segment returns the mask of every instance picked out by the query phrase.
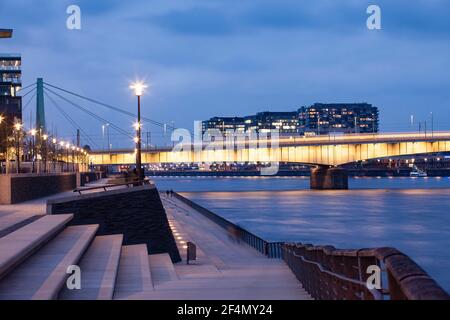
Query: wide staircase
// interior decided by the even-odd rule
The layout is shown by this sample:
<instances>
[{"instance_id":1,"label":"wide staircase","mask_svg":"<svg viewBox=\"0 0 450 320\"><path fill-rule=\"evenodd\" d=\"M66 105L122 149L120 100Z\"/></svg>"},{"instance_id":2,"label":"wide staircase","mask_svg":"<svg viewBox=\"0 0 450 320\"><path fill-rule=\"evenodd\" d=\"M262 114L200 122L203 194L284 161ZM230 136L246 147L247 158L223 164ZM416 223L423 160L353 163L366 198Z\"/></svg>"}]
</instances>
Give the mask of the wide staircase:
<instances>
[{"instance_id":1,"label":"wide staircase","mask_svg":"<svg viewBox=\"0 0 450 320\"><path fill-rule=\"evenodd\" d=\"M302 299L311 299L282 260L269 259L251 248L229 238L222 229L207 219L185 209L164 201L169 223L184 262L173 264L168 253L148 255L146 244L124 245L122 234L102 236L96 236L98 224L70 226L72 214L27 216L11 215L0 218L0 300L43 300L54 299L77 300L142 299ZM190 264L186 264L186 245L189 240L197 243L197 260ZM77 266L81 272L81 289L69 289L76 274L72 272Z\"/></svg>"},{"instance_id":2,"label":"wide staircase","mask_svg":"<svg viewBox=\"0 0 450 320\"><path fill-rule=\"evenodd\" d=\"M159 280L172 277L173 265L168 254L148 255L146 244L131 245L123 246L123 235L96 236L98 225L94 224L90 225L68 226L74 215L67 214L63 215L41 215L30 217L11 216L0 218L0 300L88 299L127 299L141 296L146 292L154 291L152 275ZM73 266L78 266L81 271L81 289L68 289L67 282L72 282Z\"/></svg>"}]
</instances>

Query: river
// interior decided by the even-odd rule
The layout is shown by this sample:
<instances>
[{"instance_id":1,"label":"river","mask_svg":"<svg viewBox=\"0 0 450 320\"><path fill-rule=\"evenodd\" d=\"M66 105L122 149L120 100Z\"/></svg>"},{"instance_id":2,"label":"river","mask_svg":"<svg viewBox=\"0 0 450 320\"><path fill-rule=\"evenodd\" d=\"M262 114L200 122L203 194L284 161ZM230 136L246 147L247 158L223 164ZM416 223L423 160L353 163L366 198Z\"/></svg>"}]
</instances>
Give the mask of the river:
<instances>
[{"instance_id":1,"label":"river","mask_svg":"<svg viewBox=\"0 0 450 320\"><path fill-rule=\"evenodd\" d=\"M350 190L316 191L309 190L309 178L292 177L153 177L160 190L171 189L177 191L192 200L269 241L294 241L319 245L332 245L339 248L354 248L388 246L395 247L407 254L428 272L445 290L450 291L450 178L350 178L349 182Z\"/></svg>"}]
</instances>

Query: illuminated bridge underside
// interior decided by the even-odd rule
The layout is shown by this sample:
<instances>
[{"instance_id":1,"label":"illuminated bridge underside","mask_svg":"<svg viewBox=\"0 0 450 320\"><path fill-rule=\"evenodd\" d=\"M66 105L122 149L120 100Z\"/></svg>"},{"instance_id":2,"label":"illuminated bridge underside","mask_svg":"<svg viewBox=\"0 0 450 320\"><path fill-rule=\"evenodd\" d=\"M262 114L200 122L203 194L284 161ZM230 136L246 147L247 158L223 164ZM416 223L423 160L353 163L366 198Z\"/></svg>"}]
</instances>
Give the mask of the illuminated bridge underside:
<instances>
[{"instance_id":1,"label":"illuminated bridge underside","mask_svg":"<svg viewBox=\"0 0 450 320\"><path fill-rule=\"evenodd\" d=\"M234 162L289 162L324 165L340 165L357 161L363 160L430 153L445 152L450 151L450 139L438 141L418 141L359 143L336 144L300 145L281 146L276 148L267 148L235 150L206 150L194 152L190 151L174 152L166 150L143 152L142 157L142 163L169 163ZM98 165L131 164L135 163L135 153L124 150L107 153L95 152L91 153L91 160L93 164Z\"/></svg>"}]
</instances>

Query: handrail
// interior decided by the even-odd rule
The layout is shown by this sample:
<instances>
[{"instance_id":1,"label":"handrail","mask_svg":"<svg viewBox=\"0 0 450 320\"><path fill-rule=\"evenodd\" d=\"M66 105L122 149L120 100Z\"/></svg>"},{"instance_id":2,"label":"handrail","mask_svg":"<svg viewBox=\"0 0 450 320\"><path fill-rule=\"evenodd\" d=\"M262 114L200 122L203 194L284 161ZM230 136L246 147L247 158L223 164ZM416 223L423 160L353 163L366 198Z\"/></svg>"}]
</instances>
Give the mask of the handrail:
<instances>
[{"instance_id":1,"label":"handrail","mask_svg":"<svg viewBox=\"0 0 450 320\"><path fill-rule=\"evenodd\" d=\"M147 179L143 179L145 180L138 180L125 183L117 184L107 184L99 186L93 187L81 188L77 188L73 190L73 192L77 192L81 195L83 191L89 191L93 190L102 189L107 192L107 188L117 187L122 186L128 186L126 187L134 186L147 185L151 184L151 181Z\"/></svg>"},{"instance_id":2,"label":"handrail","mask_svg":"<svg viewBox=\"0 0 450 320\"><path fill-rule=\"evenodd\" d=\"M411 299L434 300L450 300L450 296L421 268L409 257L395 248L386 247L363 249L337 249L332 246L314 246L310 244L275 242L269 242L261 238L175 192L172 194L182 202L227 230L230 234L245 242L269 258L279 258L283 259L308 293L316 299L380 300L384 299L399 300ZM371 274L367 274L367 267L372 265L379 266L381 273L381 289L369 289L365 283Z\"/></svg>"},{"instance_id":3,"label":"handrail","mask_svg":"<svg viewBox=\"0 0 450 320\"><path fill-rule=\"evenodd\" d=\"M340 299L377 300L387 298L393 300L449 300L450 296L421 268L409 257L395 248L354 249L350 250L337 249L331 246L314 246L309 244L293 243L284 243L283 248L283 258L290 268L307 291L316 299ZM370 275L366 273L367 267L373 265L378 266L382 272L380 276L381 288L371 290L367 287L366 282Z\"/></svg>"},{"instance_id":4,"label":"handrail","mask_svg":"<svg viewBox=\"0 0 450 320\"><path fill-rule=\"evenodd\" d=\"M288 252L290 253L295 257L300 258L303 262L311 264L316 266L320 271L320 272L325 273L330 276L335 277L341 280L352 283L352 284L360 286L366 286L366 283L360 280L358 280L336 273L324 268L320 263L310 260L309 260L304 257L300 255L298 255L294 252ZM383 296L383 293L375 289L368 289L371 294L372 294L374 299L377 300L382 300Z\"/></svg>"},{"instance_id":5,"label":"handrail","mask_svg":"<svg viewBox=\"0 0 450 320\"><path fill-rule=\"evenodd\" d=\"M255 249L269 258L281 258L282 252L282 247L283 242L269 242L248 231L224 218L212 212L175 192L174 191L173 195L182 202L186 204L194 209L198 212L211 220L220 226L227 230L230 235L235 238L243 241Z\"/></svg>"}]
</instances>

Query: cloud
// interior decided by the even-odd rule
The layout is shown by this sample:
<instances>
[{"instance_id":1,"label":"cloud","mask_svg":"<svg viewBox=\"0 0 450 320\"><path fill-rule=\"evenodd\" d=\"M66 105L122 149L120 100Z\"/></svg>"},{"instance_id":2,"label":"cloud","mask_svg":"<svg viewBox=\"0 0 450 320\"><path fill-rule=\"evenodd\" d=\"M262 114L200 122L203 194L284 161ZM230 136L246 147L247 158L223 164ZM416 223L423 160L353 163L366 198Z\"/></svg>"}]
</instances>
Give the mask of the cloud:
<instances>
[{"instance_id":1,"label":"cloud","mask_svg":"<svg viewBox=\"0 0 450 320\"><path fill-rule=\"evenodd\" d=\"M227 19L226 15L222 14L220 11L212 9L197 7L183 10L174 10L151 19L151 22L158 26L166 29L171 32L178 34L190 35L213 36L217 36L228 35L232 33L234 28L232 22Z\"/></svg>"},{"instance_id":2,"label":"cloud","mask_svg":"<svg viewBox=\"0 0 450 320\"><path fill-rule=\"evenodd\" d=\"M217 115L244 115L267 109L289 110L318 101L335 102L369 101L381 108L382 125L391 130L404 130L411 112L424 119L432 108L438 120L450 124L448 106L450 102L450 67L449 20L444 18L450 7L447 1L396 1L378 0L382 10L382 31L366 30L366 9L371 0L319 0L315 1L273 0L192 0L74 1L40 1L38 5L31 5L29 0L0 1L0 26L16 28L14 38L0 43L0 51L23 52L24 78L27 84L40 75L50 82L97 99L133 110L134 100L127 87L131 80L142 77L152 83L152 90L143 99L143 115L162 122L175 121L175 125L190 128L193 121ZM72 2L82 7L82 31L70 31L65 28L66 6ZM102 113L112 122L131 130L130 122L119 115L92 106L94 112ZM90 131L100 134L99 123L74 112L74 117ZM48 112L49 122L64 123L54 112ZM60 130L69 135L73 130L64 125ZM162 134L162 128L151 127L155 135ZM390 127L393 122L403 124Z\"/></svg>"}]
</instances>

